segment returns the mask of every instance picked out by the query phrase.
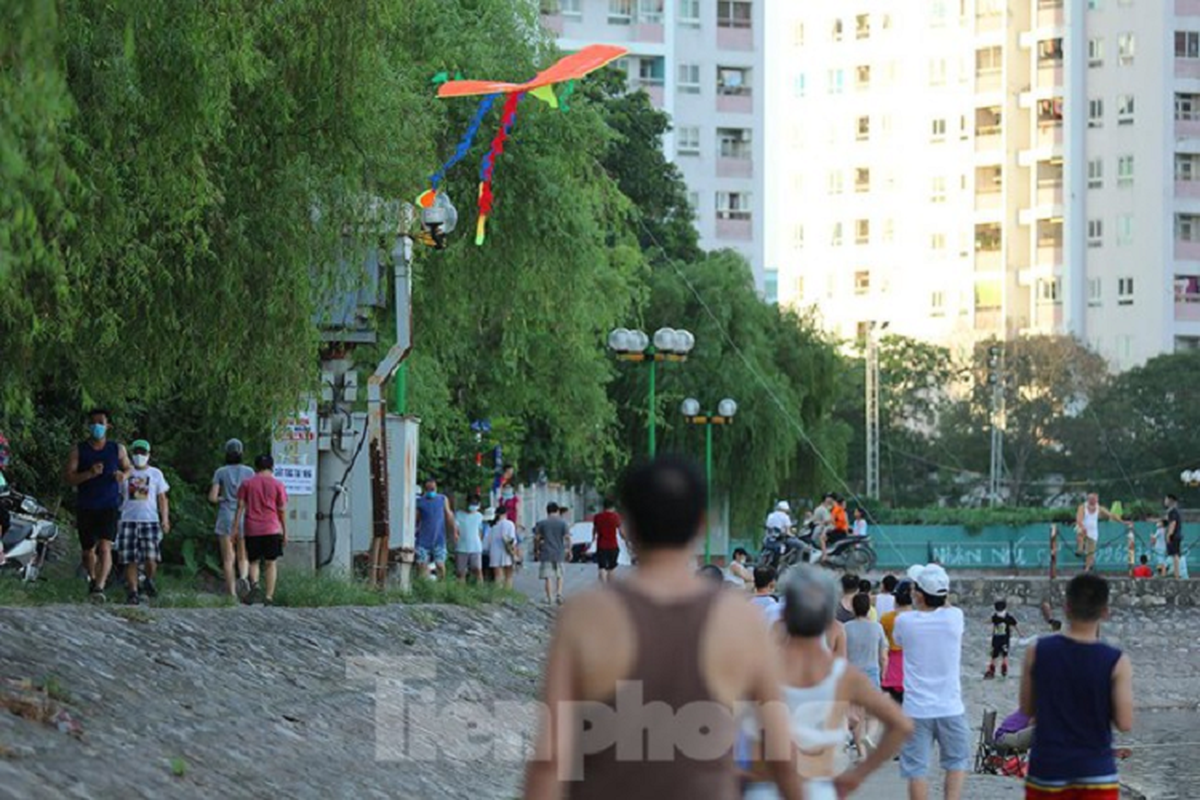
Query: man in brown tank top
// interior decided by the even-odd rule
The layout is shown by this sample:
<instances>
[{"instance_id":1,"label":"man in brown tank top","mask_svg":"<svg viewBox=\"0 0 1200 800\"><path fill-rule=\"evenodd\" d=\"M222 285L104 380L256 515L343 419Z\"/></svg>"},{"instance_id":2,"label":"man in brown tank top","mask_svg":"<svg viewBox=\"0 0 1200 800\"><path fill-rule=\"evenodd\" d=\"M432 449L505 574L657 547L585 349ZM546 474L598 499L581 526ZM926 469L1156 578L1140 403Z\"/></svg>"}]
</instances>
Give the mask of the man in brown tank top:
<instances>
[{"instance_id":1,"label":"man in brown tank top","mask_svg":"<svg viewBox=\"0 0 1200 800\"><path fill-rule=\"evenodd\" d=\"M632 578L572 597L562 608L549 650L544 683L545 714L535 753L528 766L524 796L530 800L547 800L568 796L574 800L735 800L741 796L734 762L735 706L748 700L759 717L771 770L784 798L801 800L803 793L782 696L778 654L757 611L739 593L712 586L694 574L695 543L704 530L705 491L703 478L689 462L667 457L638 466L626 474L621 490L622 514L640 557Z\"/></svg>"}]
</instances>

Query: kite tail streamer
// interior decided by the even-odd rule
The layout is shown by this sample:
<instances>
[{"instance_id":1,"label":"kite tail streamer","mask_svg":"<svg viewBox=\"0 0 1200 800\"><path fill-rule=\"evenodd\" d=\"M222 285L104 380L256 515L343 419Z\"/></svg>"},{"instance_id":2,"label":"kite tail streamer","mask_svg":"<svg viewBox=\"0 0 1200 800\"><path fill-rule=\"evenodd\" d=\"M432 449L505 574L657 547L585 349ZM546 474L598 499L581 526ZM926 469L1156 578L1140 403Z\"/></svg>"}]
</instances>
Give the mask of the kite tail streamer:
<instances>
[{"instance_id":1,"label":"kite tail streamer","mask_svg":"<svg viewBox=\"0 0 1200 800\"><path fill-rule=\"evenodd\" d=\"M517 108L525 92L508 94L503 110L501 125L491 144L491 148L484 158L480 170L479 210L475 242L478 246L483 244L486 236L486 222L491 211L494 199L491 186L496 158L503 153L505 142L512 127L515 123Z\"/></svg>"},{"instance_id":2,"label":"kite tail streamer","mask_svg":"<svg viewBox=\"0 0 1200 800\"><path fill-rule=\"evenodd\" d=\"M568 99L574 92L575 88L575 79L567 80L563 93L559 97L559 106L562 112L566 112L569 110Z\"/></svg>"},{"instance_id":3,"label":"kite tail streamer","mask_svg":"<svg viewBox=\"0 0 1200 800\"><path fill-rule=\"evenodd\" d=\"M448 170L460 161L468 154L474 139L483 120L498 96L494 94L483 97L467 130L461 139L453 155L430 178L432 187L436 190Z\"/></svg>"}]
</instances>

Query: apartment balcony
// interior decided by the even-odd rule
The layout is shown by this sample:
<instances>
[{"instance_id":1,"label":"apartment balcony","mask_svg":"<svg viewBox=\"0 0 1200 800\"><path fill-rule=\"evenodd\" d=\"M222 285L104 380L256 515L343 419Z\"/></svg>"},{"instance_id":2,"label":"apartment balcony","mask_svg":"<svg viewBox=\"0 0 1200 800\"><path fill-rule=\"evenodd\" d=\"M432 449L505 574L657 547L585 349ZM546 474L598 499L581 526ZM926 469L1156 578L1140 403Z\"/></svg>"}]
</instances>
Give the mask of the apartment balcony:
<instances>
[{"instance_id":1,"label":"apartment balcony","mask_svg":"<svg viewBox=\"0 0 1200 800\"><path fill-rule=\"evenodd\" d=\"M716 175L720 178L752 178L754 173L753 160L748 157L718 157L716 165Z\"/></svg>"},{"instance_id":2,"label":"apartment balcony","mask_svg":"<svg viewBox=\"0 0 1200 800\"><path fill-rule=\"evenodd\" d=\"M998 70L994 71L976 72L975 79L975 89L976 93L986 93L999 91L1002 87L1002 73Z\"/></svg>"},{"instance_id":3,"label":"apartment balcony","mask_svg":"<svg viewBox=\"0 0 1200 800\"><path fill-rule=\"evenodd\" d=\"M638 22L632 26L632 41L647 43L663 43L665 39L664 25L660 22Z\"/></svg>"},{"instance_id":4,"label":"apartment balcony","mask_svg":"<svg viewBox=\"0 0 1200 800\"><path fill-rule=\"evenodd\" d=\"M717 46L719 50L752 51L754 47L754 39L752 27L717 27Z\"/></svg>"},{"instance_id":5,"label":"apartment balcony","mask_svg":"<svg viewBox=\"0 0 1200 800\"><path fill-rule=\"evenodd\" d=\"M1057 3L1049 2L1046 0L1040 0L1037 16L1037 25L1040 27L1059 27L1063 25L1065 20L1063 7L1061 2Z\"/></svg>"},{"instance_id":6,"label":"apartment balcony","mask_svg":"<svg viewBox=\"0 0 1200 800\"><path fill-rule=\"evenodd\" d=\"M987 127L980 127L976 129L975 148L976 153L982 153L1000 150L1002 146L1002 136L999 126L991 126Z\"/></svg>"},{"instance_id":7,"label":"apartment balcony","mask_svg":"<svg viewBox=\"0 0 1200 800\"><path fill-rule=\"evenodd\" d=\"M1200 59L1188 59L1176 58L1175 61L1174 73L1176 78L1185 79L1195 79L1200 78Z\"/></svg>"},{"instance_id":8,"label":"apartment balcony","mask_svg":"<svg viewBox=\"0 0 1200 800\"><path fill-rule=\"evenodd\" d=\"M631 85L636 89L642 89L648 94L652 105L657 109L662 109L664 106L664 88L662 79L650 78L635 78L631 80Z\"/></svg>"},{"instance_id":9,"label":"apartment balcony","mask_svg":"<svg viewBox=\"0 0 1200 800\"><path fill-rule=\"evenodd\" d=\"M1002 210L1003 200L1003 194L998 191L986 192L978 191L975 196L975 210L978 212L996 212Z\"/></svg>"},{"instance_id":10,"label":"apartment balcony","mask_svg":"<svg viewBox=\"0 0 1200 800\"><path fill-rule=\"evenodd\" d=\"M1042 148L1052 148L1056 146L1061 146L1063 139L1063 131L1061 123L1057 124L1039 124L1037 130L1035 141L1036 146Z\"/></svg>"},{"instance_id":11,"label":"apartment balcony","mask_svg":"<svg viewBox=\"0 0 1200 800\"><path fill-rule=\"evenodd\" d=\"M1175 16L1200 16L1200 0L1175 0Z\"/></svg>"},{"instance_id":12,"label":"apartment balcony","mask_svg":"<svg viewBox=\"0 0 1200 800\"><path fill-rule=\"evenodd\" d=\"M1176 292L1174 307L1174 320L1184 322L1200 322L1200 294Z\"/></svg>"},{"instance_id":13,"label":"apartment balcony","mask_svg":"<svg viewBox=\"0 0 1200 800\"><path fill-rule=\"evenodd\" d=\"M564 19L561 13L542 13L541 18L542 27L560 37L564 34Z\"/></svg>"},{"instance_id":14,"label":"apartment balcony","mask_svg":"<svg viewBox=\"0 0 1200 800\"><path fill-rule=\"evenodd\" d=\"M1037 84L1039 88L1058 88L1063 86L1063 69L1061 61L1055 61L1045 64L1039 64L1037 72Z\"/></svg>"},{"instance_id":15,"label":"apartment balcony","mask_svg":"<svg viewBox=\"0 0 1200 800\"><path fill-rule=\"evenodd\" d=\"M1051 185L1039 186L1036 191L1036 199L1038 206L1046 207L1055 206L1061 206L1063 202L1063 190L1060 182L1058 185Z\"/></svg>"},{"instance_id":16,"label":"apartment balcony","mask_svg":"<svg viewBox=\"0 0 1200 800\"><path fill-rule=\"evenodd\" d=\"M1000 272L1003 268L1003 256L1001 250L978 250L975 254L975 272Z\"/></svg>"},{"instance_id":17,"label":"apartment balcony","mask_svg":"<svg viewBox=\"0 0 1200 800\"><path fill-rule=\"evenodd\" d=\"M753 237L753 224L751 218L738 218L734 219L724 218L717 218L715 230L717 239L724 240L751 241Z\"/></svg>"},{"instance_id":18,"label":"apartment balcony","mask_svg":"<svg viewBox=\"0 0 1200 800\"><path fill-rule=\"evenodd\" d=\"M1035 259L1036 267L1045 268L1060 267L1063 262L1063 250L1061 245L1039 245L1036 250Z\"/></svg>"},{"instance_id":19,"label":"apartment balcony","mask_svg":"<svg viewBox=\"0 0 1200 800\"><path fill-rule=\"evenodd\" d=\"M974 314L974 326L977 331L995 332L1002 330L1004 320L1003 313L1000 308L976 308Z\"/></svg>"},{"instance_id":20,"label":"apartment balcony","mask_svg":"<svg viewBox=\"0 0 1200 800\"><path fill-rule=\"evenodd\" d=\"M1175 119L1175 131L1176 139L1185 139L1200 138L1200 120L1187 120Z\"/></svg>"},{"instance_id":21,"label":"apartment balcony","mask_svg":"<svg viewBox=\"0 0 1200 800\"><path fill-rule=\"evenodd\" d=\"M1195 198L1200 199L1200 180L1195 180L1187 181L1175 180L1175 196L1179 198Z\"/></svg>"},{"instance_id":22,"label":"apartment balcony","mask_svg":"<svg viewBox=\"0 0 1200 800\"><path fill-rule=\"evenodd\" d=\"M976 32L979 34L984 34L1002 31L1004 27L1004 15L999 13L993 14L976 15Z\"/></svg>"},{"instance_id":23,"label":"apartment balcony","mask_svg":"<svg viewBox=\"0 0 1200 800\"><path fill-rule=\"evenodd\" d=\"M1174 246L1174 257L1177 260L1194 261L1200 261L1200 241L1189 241L1176 239Z\"/></svg>"},{"instance_id":24,"label":"apartment balcony","mask_svg":"<svg viewBox=\"0 0 1200 800\"><path fill-rule=\"evenodd\" d=\"M754 109L753 106L753 95L748 92L741 94L718 94L716 100L716 109L718 113L752 114Z\"/></svg>"}]
</instances>

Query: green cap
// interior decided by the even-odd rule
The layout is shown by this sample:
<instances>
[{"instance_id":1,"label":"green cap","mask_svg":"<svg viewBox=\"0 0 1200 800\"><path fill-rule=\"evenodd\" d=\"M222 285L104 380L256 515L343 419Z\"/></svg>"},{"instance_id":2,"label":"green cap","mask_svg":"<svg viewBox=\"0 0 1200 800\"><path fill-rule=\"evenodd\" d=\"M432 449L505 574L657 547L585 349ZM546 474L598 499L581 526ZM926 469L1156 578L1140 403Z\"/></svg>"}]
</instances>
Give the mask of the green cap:
<instances>
[{"instance_id":1,"label":"green cap","mask_svg":"<svg viewBox=\"0 0 1200 800\"><path fill-rule=\"evenodd\" d=\"M132 442L129 448L133 451L143 450L149 453L150 451L150 445L146 439L139 439Z\"/></svg>"}]
</instances>

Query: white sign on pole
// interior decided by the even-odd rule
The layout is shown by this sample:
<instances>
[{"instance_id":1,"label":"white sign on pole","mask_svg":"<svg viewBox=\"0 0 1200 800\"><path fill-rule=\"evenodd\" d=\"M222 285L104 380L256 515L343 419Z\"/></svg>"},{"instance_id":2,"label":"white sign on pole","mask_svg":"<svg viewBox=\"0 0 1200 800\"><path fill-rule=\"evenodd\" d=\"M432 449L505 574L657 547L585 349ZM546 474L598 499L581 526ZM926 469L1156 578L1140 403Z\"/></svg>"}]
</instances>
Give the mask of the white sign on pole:
<instances>
[{"instance_id":1,"label":"white sign on pole","mask_svg":"<svg viewBox=\"0 0 1200 800\"><path fill-rule=\"evenodd\" d=\"M316 466L304 464L285 464L275 464L274 475L283 485L288 495L293 496L311 495L315 493L316 485Z\"/></svg>"}]
</instances>

